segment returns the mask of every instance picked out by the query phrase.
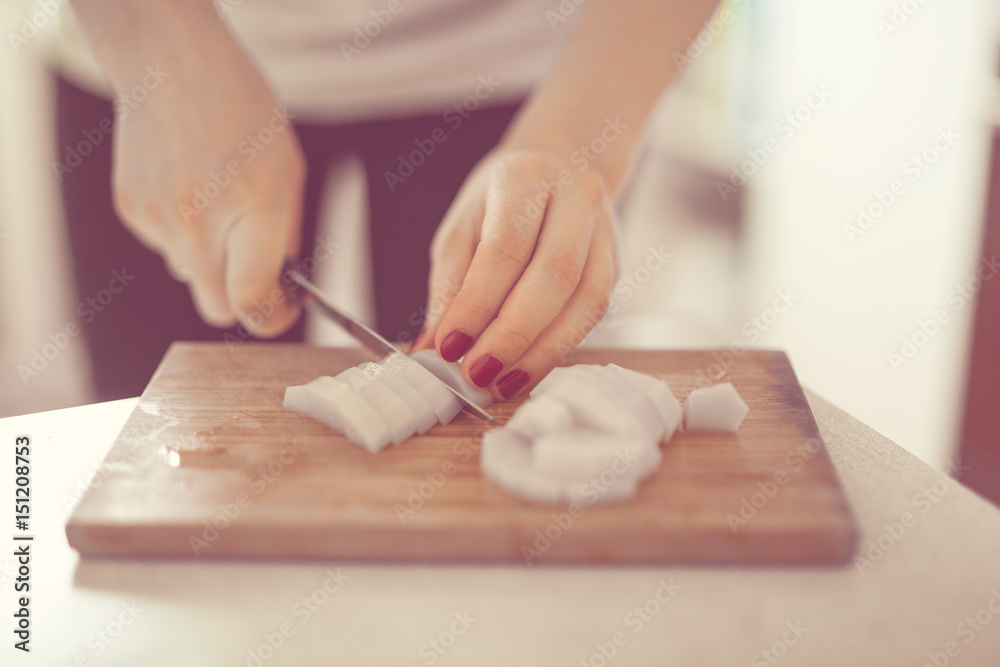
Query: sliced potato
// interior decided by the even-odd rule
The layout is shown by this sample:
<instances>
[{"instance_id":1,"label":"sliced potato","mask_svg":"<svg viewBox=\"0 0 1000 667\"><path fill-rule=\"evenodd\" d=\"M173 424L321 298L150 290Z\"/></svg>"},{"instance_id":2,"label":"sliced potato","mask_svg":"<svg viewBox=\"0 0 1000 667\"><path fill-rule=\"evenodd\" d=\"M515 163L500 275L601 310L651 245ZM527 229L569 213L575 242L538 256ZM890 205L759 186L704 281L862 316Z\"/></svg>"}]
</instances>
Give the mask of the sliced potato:
<instances>
[{"instance_id":1,"label":"sliced potato","mask_svg":"<svg viewBox=\"0 0 1000 667\"><path fill-rule=\"evenodd\" d=\"M417 362L403 354L396 353L384 359L382 363L386 368L394 371L418 391L422 396L428 400L438 419L443 424L448 424L461 410L461 404L457 397L452 393L429 371Z\"/></svg>"},{"instance_id":2,"label":"sliced potato","mask_svg":"<svg viewBox=\"0 0 1000 667\"><path fill-rule=\"evenodd\" d=\"M471 401L480 407L485 408L493 403L494 397L488 390L474 386L467 382L462 373L460 362L450 363L442 359L435 350L422 350L411 354L410 358L416 361L445 383L461 393Z\"/></svg>"},{"instance_id":3,"label":"sliced potato","mask_svg":"<svg viewBox=\"0 0 1000 667\"><path fill-rule=\"evenodd\" d=\"M392 440L389 428L380 414L350 387L332 377L322 376L305 385L286 387L283 404L286 408L299 412L341 431L352 441L361 445L374 454L386 446Z\"/></svg>"},{"instance_id":4,"label":"sliced potato","mask_svg":"<svg viewBox=\"0 0 1000 667\"><path fill-rule=\"evenodd\" d=\"M554 476L579 480L599 475L608 469L617 475L626 474L632 466L632 458L637 457L642 450L656 446L639 439L592 431L573 430L554 432L536 438L533 443L532 456L532 466L535 470Z\"/></svg>"},{"instance_id":5,"label":"sliced potato","mask_svg":"<svg viewBox=\"0 0 1000 667\"><path fill-rule=\"evenodd\" d=\"M404 401L389 389L387 385L376 377L370 379L359 367L351 367L335 377L349 386L379 413L389 428L393 444L399 444L411 436L415 431L415 419L413 413Z\"/></svg>"},{"instance_id":6,"label":"sliced potato","mask_svg":"<svg viewBox=\"0 0 1000 667\"><path fill-rule=\"evenodd\" d=\"M551 433L572 429L575 424L573 413L565 404L552 397L542 396L527 401L519 407L507 422L505 428L529 440Z\"/></svg>"},{"instance_id":7,"label":"sliced potato","mask_svg":"<svg viewBox=\"0 0 1000 667\"><path fill-rule=\"evenodd\" d=\"M430 403L415 389L399 375L380 363L369 362L358 366L362 373L374 380L384 382L389 389L403 400L413 415L413 429L416 433L423 434L432 426L437 423L437 417Z\"/></svg>"},{"instance_id":8,"label":"sliced potato","mask_svg":"<svg viewBox=\"0 0 1000 667\"><path fill-rule=\"evenodd\" d=\"M736 432L750 409L730 382L726 382L706 388L693 390L683 404L683 411L685 428L689 430L714 430Z\"/></svg>"}]
</instances>

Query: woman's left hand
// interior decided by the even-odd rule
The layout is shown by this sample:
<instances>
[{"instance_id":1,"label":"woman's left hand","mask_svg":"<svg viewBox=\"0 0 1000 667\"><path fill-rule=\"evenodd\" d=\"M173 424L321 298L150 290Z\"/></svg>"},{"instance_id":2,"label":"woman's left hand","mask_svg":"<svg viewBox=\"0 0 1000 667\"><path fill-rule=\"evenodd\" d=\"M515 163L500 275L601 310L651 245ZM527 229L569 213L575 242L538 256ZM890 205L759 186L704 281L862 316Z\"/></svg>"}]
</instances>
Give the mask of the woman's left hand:
<instances>
[{"instance_id":1,"label":"woman's left hand","mask_svg":"<svg viewBox=\"0 0 1000 667\"><path fill-rule=\"evenodd\" d=\"M487 156L470 174L437 231L432 244L427 322L413 349L435 347L444 360L455 361L464 356L463 373L474 385L490 388L497 397L508 398L535 384L572 351L605 315L618 271L617 224L604 179L589 165L541 152L500 149Z\"/></svg>"}]
</instances>

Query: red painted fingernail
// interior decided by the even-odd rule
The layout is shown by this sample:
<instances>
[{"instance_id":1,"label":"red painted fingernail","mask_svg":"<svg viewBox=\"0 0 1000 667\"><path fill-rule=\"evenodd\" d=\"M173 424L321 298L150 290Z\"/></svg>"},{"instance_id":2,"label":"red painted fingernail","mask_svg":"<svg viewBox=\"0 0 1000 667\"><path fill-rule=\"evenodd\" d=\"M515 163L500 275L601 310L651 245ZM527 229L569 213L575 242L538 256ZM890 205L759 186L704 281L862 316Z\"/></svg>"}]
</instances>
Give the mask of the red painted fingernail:
<instances>
[{"instance_id":1,"label":"red painted fingernail","mask_svg":"<svg viewBox=\"0 0 1000 667\"><path fill-rule=\"evenodd\" d=\"M502 377L497 383L497 389L504 398L511 398L526 385L529 379L529 373L522 369L518 369L511 372Z\"/></svg>"},{"instance_id":2,"label":"red painted fingernail","mask_svg":"<svg viewBox=\"0 0 1000 667\"><path fill-rule=\"evenodd\" d=\"M477 386L485 388L493 381L502 369L504 365L500 359L491 354L487 354L476 361L470 369L470 377Z\"/></svg>"},{"instance_id":3,"label":"red painted fingernail","mask_svg":"<svg viewBox=\"0 0 1000 667\"><path fill-rule=\"evenodd\" d=\"M472 343L472 336L463 331L457 330L448 335L442 342L440 350L440 354L445 361L454 362L462 357Z\"/></svg>"}]
</instances>

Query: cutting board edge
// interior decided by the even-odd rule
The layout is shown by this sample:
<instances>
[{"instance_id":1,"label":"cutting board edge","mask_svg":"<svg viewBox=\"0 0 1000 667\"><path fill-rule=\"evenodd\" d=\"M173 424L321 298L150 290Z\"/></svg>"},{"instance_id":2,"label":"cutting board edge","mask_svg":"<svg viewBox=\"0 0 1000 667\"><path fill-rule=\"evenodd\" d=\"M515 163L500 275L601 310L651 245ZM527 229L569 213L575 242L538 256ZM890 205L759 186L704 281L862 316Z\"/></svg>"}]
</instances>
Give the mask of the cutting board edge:
<instances>
[{"instance_id":1,"label":"cutting board edge","mask_svg":"<svg viewBox=\"0 0 1000 667\"><path fill-rule=\"evenodd\" d=\"M199 554L178 539L171 540L169 550L145 548L152 541L142 541L143 533L148 532L163 536L164 526L144 526L129 533L137 542L120 541L120 526L107 524L67 525L66 532L69 543L84 558L130 558L193 561L274 561L289 560L288 553L290 543L297 554L292 560L354 562L389 564L413 563L498 564L530 566L563 564L636 565L745 565L766 566L808 565L842 566L850 563L855 552L857 533L854 524L844 523L839 530L815 534L803 531L790 545L786 536L759 534L741 543L741 548L718 544L721 532L687 539L684 549L676 549L667 541L657 553L621 553L613 549L597 554L578 548L569 540L553 542L551 547L527 561L521 546L534 548L528 538L509 540L518 545L518 549L467 551L458 556L443 555L438 546L421 553L419 541L402 544L376 557L364 550L339 548L304 539L290 541L277 534L261 540L257 531L230 531L228 541L212 542ZM779 556L769 551L773 539L782 539L787 547ZM348 543L355 544L367 539L366 530L351 534ZM182 537L191 535L192 525L171 526ZM438 535L416 536L428 543L437 541ZM247 550L243 540L256 545L255 549ZM381 532L373 530L372 539L384 537ZM606 544L614 545L614 537L608 537ZM268 548L280 542L281 546Z\"/></svg>"}]
</instances>

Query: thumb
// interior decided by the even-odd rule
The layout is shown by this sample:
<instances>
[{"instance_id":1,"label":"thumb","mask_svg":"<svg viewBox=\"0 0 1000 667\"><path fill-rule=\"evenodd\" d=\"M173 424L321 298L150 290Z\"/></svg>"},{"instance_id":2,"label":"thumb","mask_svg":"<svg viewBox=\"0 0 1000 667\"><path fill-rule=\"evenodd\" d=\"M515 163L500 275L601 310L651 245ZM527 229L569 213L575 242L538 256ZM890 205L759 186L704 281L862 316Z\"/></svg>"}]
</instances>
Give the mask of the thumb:
<instances>
[{"instance_id":1,"label":"thumb","mask_svg":"<svg viewBox=\"0 0 1000 667\"><path fill-rule=\"evenodd\" d=\"M289 212L285 220L269 219L255 214L237 221L231 229L227 238L226 277L226 288L230 305L237 318L256 336L268 338L280 335L293 325L300 315L301 309L298 303L288 298L281 282L281 275L285 258L298 256L298 216ZM283 238L275 239L277 230L282 230Z\"/></svg>"}]
</instances>

